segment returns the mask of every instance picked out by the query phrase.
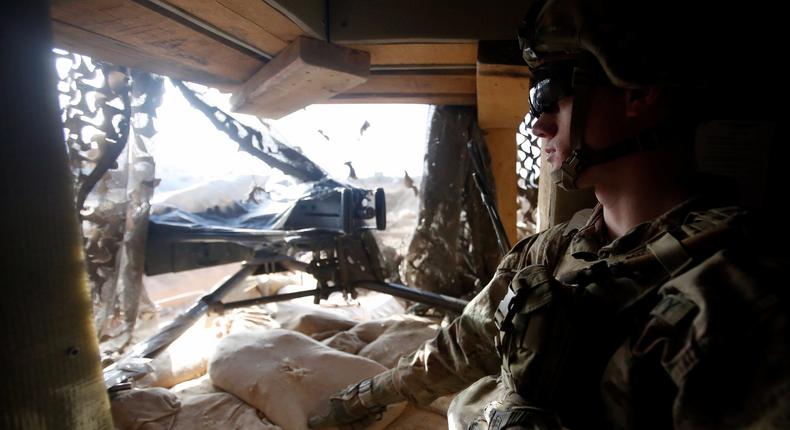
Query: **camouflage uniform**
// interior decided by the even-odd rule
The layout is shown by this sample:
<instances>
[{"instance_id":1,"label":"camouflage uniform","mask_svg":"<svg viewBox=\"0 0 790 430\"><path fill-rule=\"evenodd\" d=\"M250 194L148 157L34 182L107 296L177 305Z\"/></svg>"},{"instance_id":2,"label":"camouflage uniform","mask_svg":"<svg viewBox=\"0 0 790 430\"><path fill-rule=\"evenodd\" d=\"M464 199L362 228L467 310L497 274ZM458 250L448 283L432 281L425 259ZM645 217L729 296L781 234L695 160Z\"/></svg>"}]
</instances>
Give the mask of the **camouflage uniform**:
<instances>
[{"instance_id":1,"label":"camouflage uniform","mask_svg":"<svg viewBox=\"0 0 790 430\"><path fill-rule=\"evenodd\" d=\"M318 426L359 418L384 405L405 399L420 404L462 390L448 412L452 428L466 428L484 414L489 428L504 428L513 416L523 428L557 428L556 421L569 428L790 428L790 364L788 346L786 281L778 281L788 261L780 229L751 224L750 217L701 197L686 201L656 219L640 225L613 241L607 236L600 207L585 221L564 223L519 242L502 261L490 283L449 326L391 370L348 389L349 395L331 398L331 413L312 422ZM712 59L728 62L759 43L749 31L738 32L737 42L730 37L744 8L723 10L714 2L637 2L622 0L532 0L518 36L524 58L532 73L530 107L533 117L558 111L561 98L573 97L567 140L571 151L550 175L556 185L573 189L583 170L638 152L666 149L675 156L691 158L699 124L719 114L720 105L701 105L710 96L732 93L715 86L733 79ZM601 149L593 149L584 141L596 86L631 90L652 88L687 89L685 102L670 103L673 113L654 126L646 126ZM630 277L612 269L625 265ZM578 268L591 282L579 282ZM746 88L750 97L759 92ZM641 261L644 267L626 264Z\"/></svg>"},{"instance_id":2,"label":"camouflage uniform","mask_svg":"<svg viewBox=\"0 0 790 430\"><path fill-rule=\"evenodd\" d=\"M492 281L470 302L463 314L417 351L401 359L397 367L373 378L373 397L383 404L404 398L419 405L476 384L457 396L449 413L451 428L467 428L490 400L497 399L508 405L531 405L534 397L558 416L565 428L776 428L789 425L790 386L786 318L782 305L785 293L773 282L786 259L773 259L731 243L708 251L698 262L649 281L658 285L616 320L586 312L591 328L585 334L588 339L575 349L530 352L507 364L497 352L496 340L501 334L495 323L496 310L514 279L525 269L539 265L551 268L557 278L601 259L611 260L646 253L645 246L667 232L680 239L709 229L738 213L733 209L707 209L703 198L688 200L653 221L639 225L626 234L608 244L600 207L595 208L587 223L571 221L520 241L502 261ZM539 366L552 367L557 360L566 360L563 374L547 376ZM514 375L522 379L515 382L526 397L513 393L517 388L506 381Z\"/></svg>"}]
</instances>

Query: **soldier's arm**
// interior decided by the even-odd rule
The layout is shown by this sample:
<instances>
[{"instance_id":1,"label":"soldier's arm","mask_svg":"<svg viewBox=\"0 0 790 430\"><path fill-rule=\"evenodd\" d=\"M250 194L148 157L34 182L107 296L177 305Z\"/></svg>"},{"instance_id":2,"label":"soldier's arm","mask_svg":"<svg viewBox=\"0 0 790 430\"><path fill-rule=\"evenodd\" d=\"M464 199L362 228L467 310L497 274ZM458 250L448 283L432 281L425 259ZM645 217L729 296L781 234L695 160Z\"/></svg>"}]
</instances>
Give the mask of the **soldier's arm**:
<instances>
[{"instance_id":1,"label":"soldier's arm","mask_svg":"<svg viewBox=\"0 0 790 430\"><path fill-rule=\"evenodd\" d=\"M563 223L525 239L516 244L500 263L492 280L467 306L461 315L415 352L400 359L396 367L373 378L374 394L379 394L382 398L406 400L419 404L426 404L441 396L460 391L483 377L500 373L501 360L494 344L494 338L500 336L494 321L497 308L508 289L509 284L518 270L527 265L547 263L547 255L564 251L564 247L567 225Z\"/></svg>"},{"instance_id":2,"label":"soldier's arm","mask_svg":"<svg viewBox=\"0 0 790 430\"><path fill-rule=\"evenodd\" d=\"M311 417L309 423L312 428L318 428L353 423L365 424L388 405L406 400L419 404L426 404L441 396L459 391L484 376L498 373L500 364L493 339L498 333L493 321L496 308L507 290L510 281L516 271L519 260L537 239L537 235L520 242L504 257L491 281L466 307L461 315L446 327L442 328L433 339L429 340L416 351L400 359L397 366L372 378L361 381L329 399L321 414Z\"/></svg>"},{"instance_id":3,"label":"soldier's arm","mask_svg":"<svg viewBox=\"0 0 790 430\"><path fill-rule=\"evenodd\" d=\"M400 359L396 367L373 378L374 386L381 386L382 396L397 398L419 404L426 404L441 396L459 391L485 376L499 373L500 362L494 343L494 337L499 333L494 324L494 314L499 303L504 295L515 272L515 261L518 257L518 253L511 253L503 259L490 283L469 303L462 314L438 332L436 336L422 345L419 349Z\"/></svg>"},{"instance_id":4,"label":"soldier's arm","mask_svg":"<svg viewBox=\"0 0 790 430\"><path fill-rule=\"evenodd\" d=\"M522 240L502 259L492 280L466 307L461 315L416 351L400 359L396 367L351 386L331 398L323 408L324 413L310 418L310 426L316 428L346 424L367 422L371 415L376 416L388 405L406 400L418 404L426 404L441 396L460 391L485 376L499 373L501 363L493 341L499 334L494 321L496 311L518 269L526 265L547 263L546 256L564 250L562 237L566 236L567 224L559 224L549 229Z\"/></svg>"}]
</instances>

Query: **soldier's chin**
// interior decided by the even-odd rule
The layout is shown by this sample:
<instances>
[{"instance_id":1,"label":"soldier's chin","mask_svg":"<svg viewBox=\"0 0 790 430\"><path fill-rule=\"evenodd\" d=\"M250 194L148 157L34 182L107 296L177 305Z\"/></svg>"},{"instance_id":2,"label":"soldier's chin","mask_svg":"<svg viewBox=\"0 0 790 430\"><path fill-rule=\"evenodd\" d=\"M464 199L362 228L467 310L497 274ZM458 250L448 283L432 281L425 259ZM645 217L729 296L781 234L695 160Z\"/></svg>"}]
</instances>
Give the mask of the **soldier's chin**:
<instances>
[{"instance_id":1,"label":"soldier's chin","mask_svg":"<svg viewBox=\"0 0 790 430\"><path fill-rule=\"evenodd\" d=\"M559 171L563 167L563 163L565 162L568 157L558 152L554 152L547 155L546 160L550 167L550 171L553 172Z\"/></svg>"}]
</instances>

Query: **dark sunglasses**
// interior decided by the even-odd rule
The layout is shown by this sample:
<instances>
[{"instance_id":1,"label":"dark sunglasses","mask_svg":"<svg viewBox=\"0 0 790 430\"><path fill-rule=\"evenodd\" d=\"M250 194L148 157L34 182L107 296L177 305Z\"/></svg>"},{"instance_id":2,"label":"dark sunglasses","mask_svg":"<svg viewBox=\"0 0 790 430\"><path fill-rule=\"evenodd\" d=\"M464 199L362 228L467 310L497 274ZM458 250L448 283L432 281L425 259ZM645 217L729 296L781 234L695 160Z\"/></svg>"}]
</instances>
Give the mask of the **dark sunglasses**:
<instances>
[{"instance_id":1,"label":"dark sunglasses","mask_svg":"<svg viewBox=\"0 0 790 430\"><path fill-rule=\"evenodd\" d=\"M573 88L570 79L547 78L537 82L530 90L530 114L535 118L539 118L542 113L554 113L558 111L558 103L562 98L573 95Z\"/></svg>"},{"instance_id":2,"label":"dark sunglasses","mask_svg":"<svg viewBox=\"0 0 790 430\"><path fill-rule=\"evenodd\" d=\"M554 113L558 111L558 102L565 97L573 96L575 91L575 79L587 86L592 85L606 85L608 81L602 71L595 67L588 64L581 65L576 61L563 61L547 64L533 71L532 87L530 91L530 113L535 119L544 113Z\"/></svg>"}]
</instances>

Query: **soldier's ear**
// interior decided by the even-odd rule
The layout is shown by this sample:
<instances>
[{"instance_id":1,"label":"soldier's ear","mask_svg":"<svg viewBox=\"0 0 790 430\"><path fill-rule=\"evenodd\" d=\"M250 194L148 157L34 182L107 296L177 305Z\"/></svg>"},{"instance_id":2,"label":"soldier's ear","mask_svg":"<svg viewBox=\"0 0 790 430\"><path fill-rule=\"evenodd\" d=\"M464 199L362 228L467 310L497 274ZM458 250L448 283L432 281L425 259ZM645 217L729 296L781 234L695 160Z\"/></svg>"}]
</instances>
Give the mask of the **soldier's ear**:
<instances>
[{"instance_id":1,"label":"soldier's ear","mask_svg":"<svg viewBox=\"0 0 790 430\"><path fill-rule=\"evenodd\" d=\"M626 114L627 117L637 117L654 114L656 110L662 107L665 98L662 89L655 87L650 87L641 89L629 89L624 91Z\"/></svg>"}]
</instances>

